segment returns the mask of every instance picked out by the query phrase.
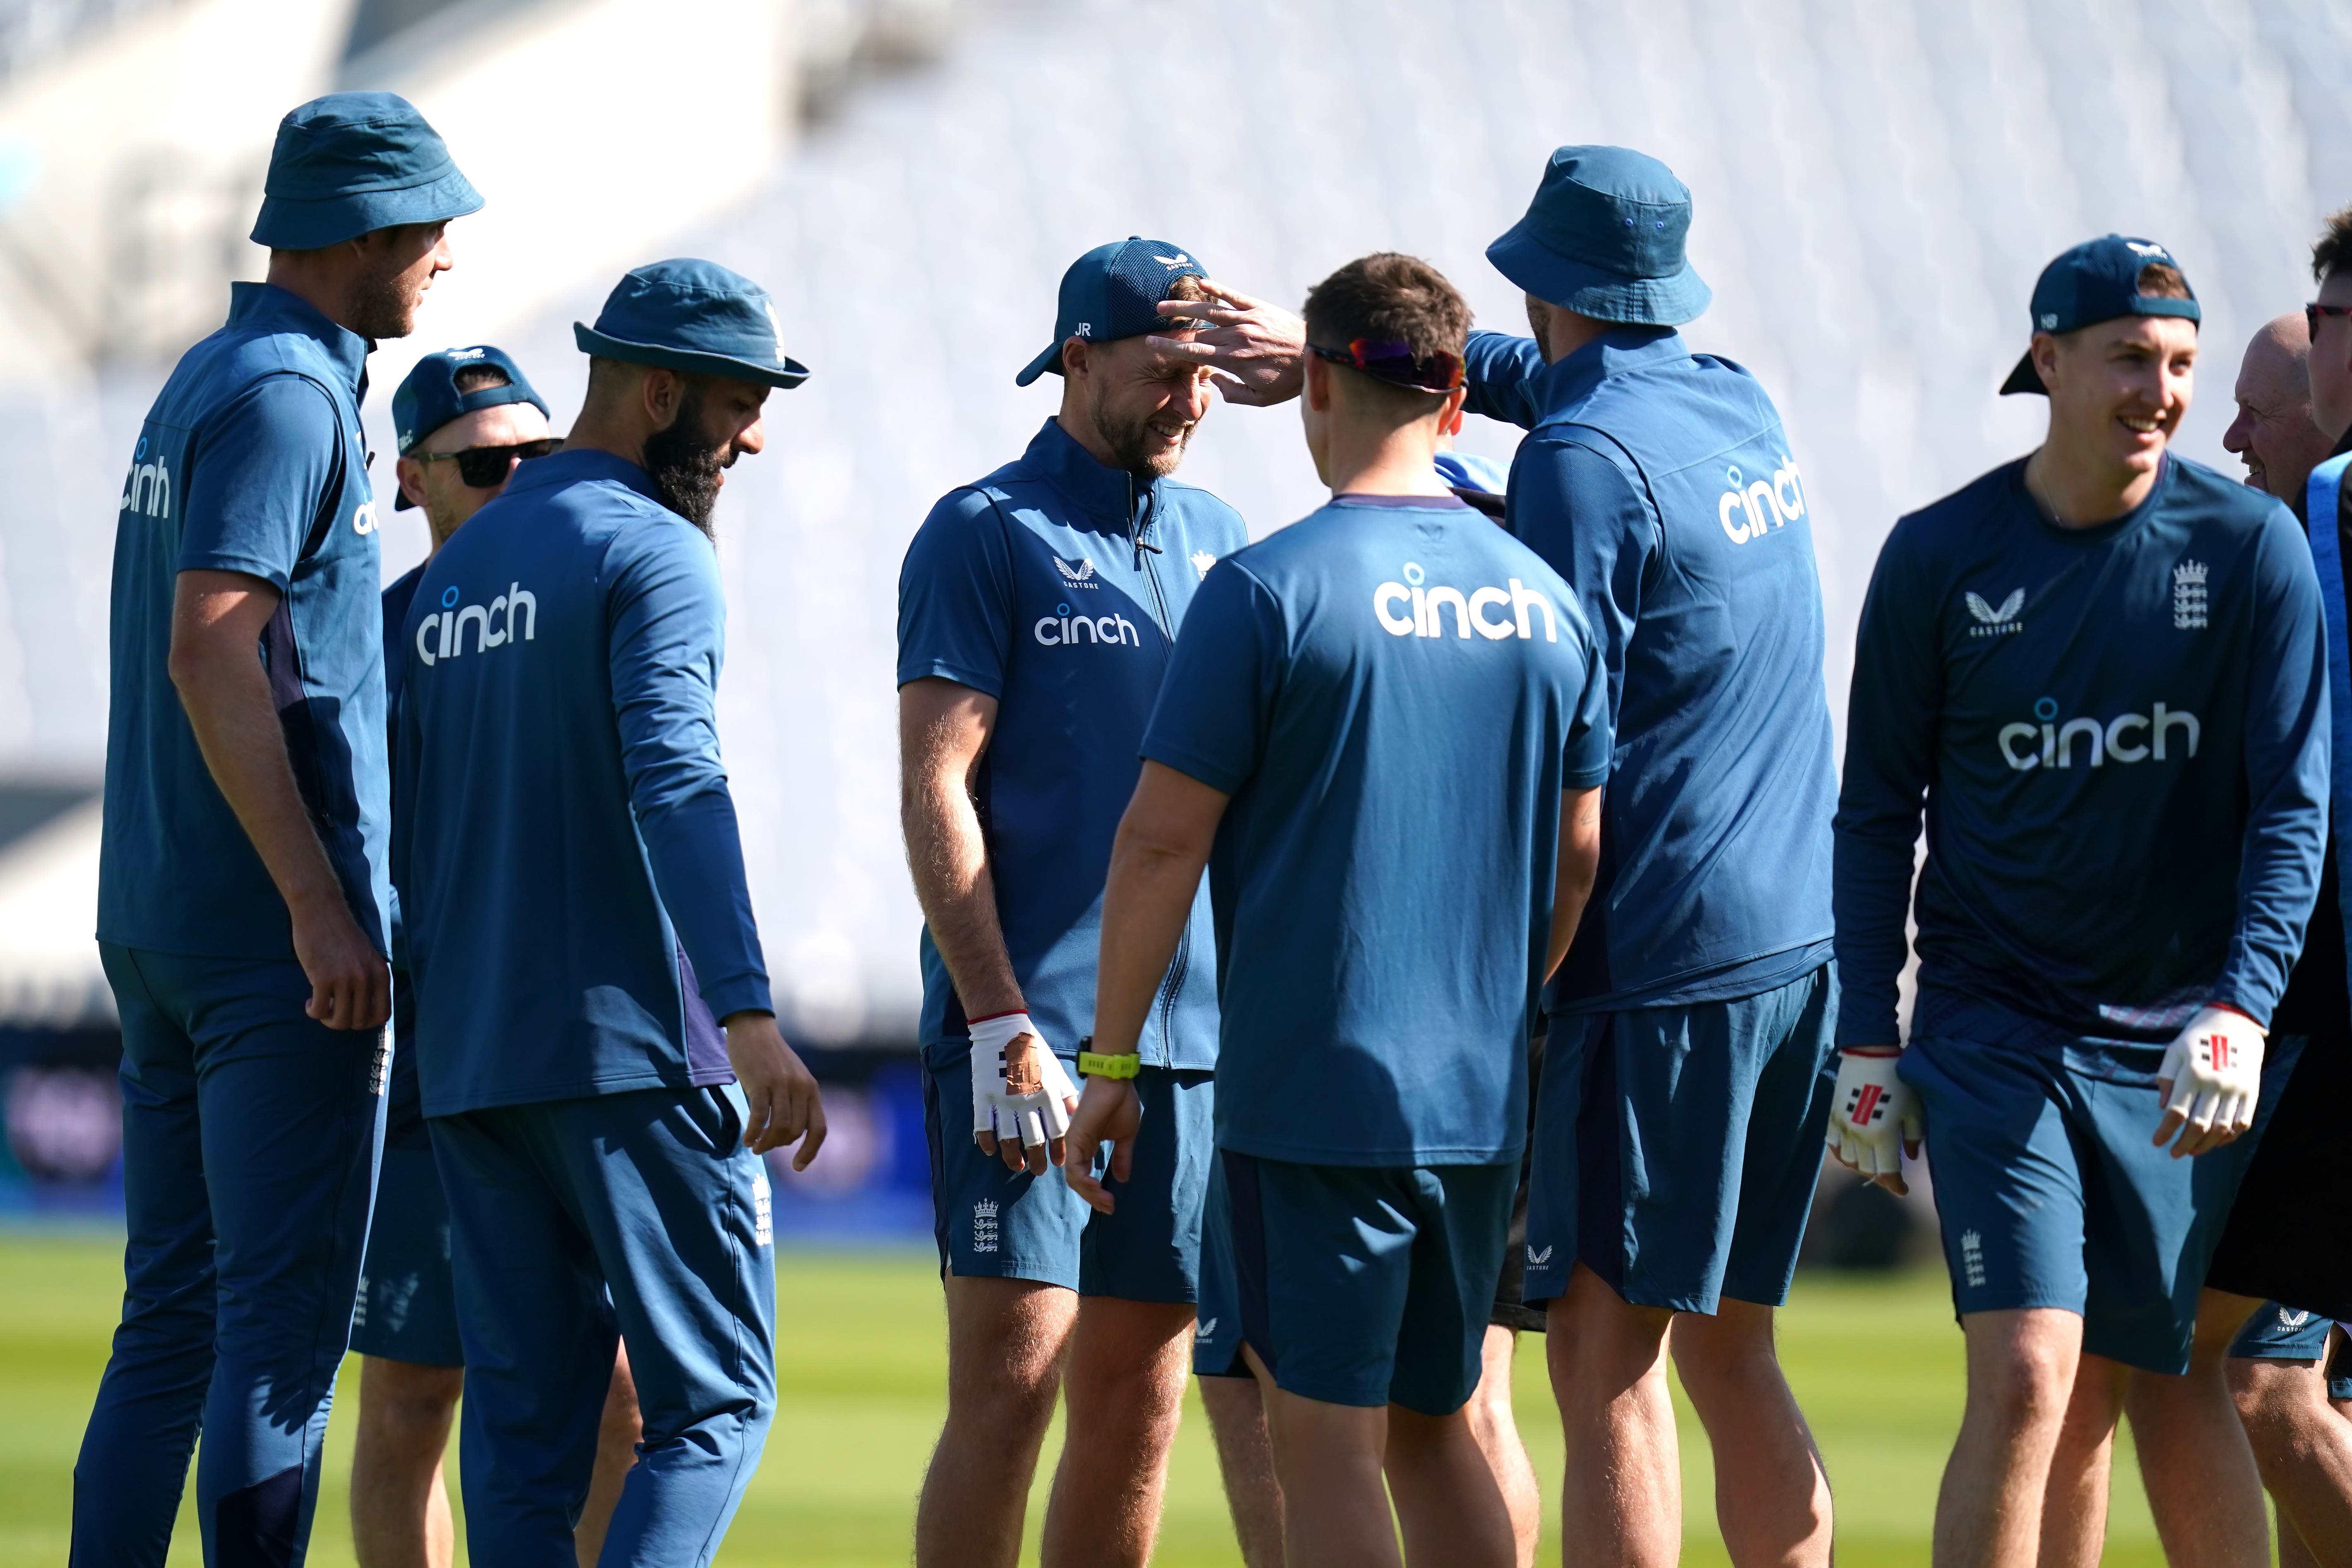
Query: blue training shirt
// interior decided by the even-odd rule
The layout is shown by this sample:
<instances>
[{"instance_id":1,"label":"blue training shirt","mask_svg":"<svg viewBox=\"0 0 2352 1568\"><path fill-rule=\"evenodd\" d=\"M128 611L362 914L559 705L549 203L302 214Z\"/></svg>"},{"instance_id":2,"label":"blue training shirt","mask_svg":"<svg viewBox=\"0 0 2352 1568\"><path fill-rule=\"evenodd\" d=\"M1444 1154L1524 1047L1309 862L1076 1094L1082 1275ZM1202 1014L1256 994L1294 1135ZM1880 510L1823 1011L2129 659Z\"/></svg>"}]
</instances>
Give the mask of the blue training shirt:
<instances>
[{"instance_id":1,"label":"blue training shirt","mask_svg":"<svg viewBox=\"0 0 2352 1568\"><path fill-rule=\"evenodd\" d=\"M499 1105L731 1081L717 1017L772 1008L715 725L725 608L714 548L697 528L662 505L644 468L594 449L563 452L524 465L425 567L402 636L408 668L399 712L394 851L406 950L417 993L417 1047L425 1114L434 1117Z\"/></svg>"},{"instance_id":2,"label":"blue training shirt","mask_svg":"<svg viewBox=\"0 0 2352 1568\"><path fill-rule=\"evenodd\" d=\"M1474 331L1466 352L1472 410L1529 428L1512 463L1506 523L1573 586L1607 663L1616 758L1604 801L1601 877L1574 948L1545 996L1555 1014L1690 1004L1754 994L1796 979L1831 956L1831 823L1837 790L1822 665L1826 634L1805 489L1773 403L1754 378L1734 362L1692 352L1671 329L1616 327L1547 368L1531 340Z\"/></svg>"},{"instance_id":3,"label":"blue training shirt","mask_svg":"<svg viewBox=\"0 0 2352 1568\"><path fill-rule=\"evenodd\" d=\"M1020 458L937 502L910 545L900 572L898 682L941 677L999 700L999 714L974 784L1006 950L1031 1016L1056 1052L1071 1058L1093 1026L1101 900L1113 839L1141 769L1138 751L1181 624L1211 565L1249 543L1241 516L1209 492L1162 479L1147 483L1100 463L1050 418ZM1214 1068L1218 1037L1209 905L1202 890L1139 1046L1144 1065L1192 1069ZM966 1016L927 928L919 945L925 991L920 1036L924 1047L964 1048Z\"/></svg>"},{"instance_id":4,"label":"blue training shirt","mask_svg":"<svg viewBox=\"0 0 2352 1568\"><path fill-rule=\"evenodd\" d=\"M393 994L394 1051L387 1096L385 1139L387 1147L429 1148L421 1109L421 1092L415 1053L415 1001L413 977L408 968L396 890L388 904ZM381 596L385 694L388 717L387 756L396 756L399 705L406 663L402 635L424 568L422 562L384 589Z\"/></svg>"},{"instance_id":5,"label":"blue training shirt","mask_svg":"<svg viewBox=\"0 0 2352 1568\"><path fill-rule=\"evenodd\" d=\"M1143 754L1232 796L1212 857L1223 1027L1215 1114L1219 1146L1265 1158L1323 1164L1389 1167L1517 1160L1526 1134L1527 1045L1549 938L1561 791L1601 785L1610 770L1605 671L1569 587L1532 552L1454 498L1345 496L1213 570L1188 619L1143 745Z\"/></svg>"},{"instance_id":6,"label":"blue training shirt","mask_svg":"<svg viewBox=\"0 0 2352 1568\"><path fill-rule=\"evenodd\" d=\"M184 354L142 426L119 502L110 613L110 691L97 936L107 942L201 957L292 959L290 919L282 897L205 764L167 668L177 577L188 569L235 573L267 581L281 597L259 645L296 783L361 928L382 948L387 896L388 783L379 616L380 549L359 412L370 345L289 292L266 284L235 283L227 324Z\"/></svg>"},{"instance_id":7,"label":"blue training shirt","mask_svg":"<svg viewBox=\"0 0 2352 1568\"><path fill-rule=\"evenodd\" d=\"M2207 998L2228 1001L2267 1026L2315 899L2326 819L2329 730L2319 589L2308 542L2285 506L2201 466L2169 456L2147 500L2121 520L2074 531L2048 522L2023 486L2021 459L1900 521L1881 552L1863 613L1853 687L1836 860L1841 1045L1892 1044L1923 797L1928 846L1916 900L1919 966L1914 1032L2053 1047L2086 1039L2162 1046Z\"/></svg>"}]
</instances>

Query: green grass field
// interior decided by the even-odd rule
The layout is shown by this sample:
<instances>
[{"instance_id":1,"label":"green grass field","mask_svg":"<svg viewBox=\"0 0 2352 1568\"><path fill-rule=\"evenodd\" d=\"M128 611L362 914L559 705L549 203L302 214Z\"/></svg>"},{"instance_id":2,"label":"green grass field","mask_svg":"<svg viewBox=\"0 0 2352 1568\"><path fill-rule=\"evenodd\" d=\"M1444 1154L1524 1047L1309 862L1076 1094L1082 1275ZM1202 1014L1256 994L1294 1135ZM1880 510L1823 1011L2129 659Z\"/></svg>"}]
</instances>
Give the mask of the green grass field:
<instances>
[{"instance_id":1,"label":"green grass field","mask_svg":"<svg viewBox=\"0 0 2352 1568\"><path fill-rule=\"evenodd\" d=\"M944 1353L938 1289L928 1251L853 1254L785 1251L778 1255L781 1409L761 1468L721 1554L725 1563L834 1568L908 1562L913 1498L941 1415ZM1961 1407L1961 1348L1939 1272L1890 1277L1805 1276L1783 1318L1782 1359L1821 1440L1837 1496L1839 1562L1847 1568L1925 1563L1935 1488ZM0 1231L0 1564L60 1564L66 1558L71 1467L120 1298L119 1241L94 1235ZM1207 1430L1194 1405L1177 1445L1158 1561L1166 1565L1237 1564ZM310 1562L351 1564L346 1490L352 1403L339 1406L328 1442L327 1472ZM1522 1428L1555 1508L1560 1446L1537 1342L1524 1340L1517 1385ZM1711 1467L1695 1419L1682 1410L1687 1563L1727 1563L1713 1528ZM2107 1563L2156 1564L2163 1561L2128 1459L2120 1461ZM172 1563L198 1563L193 1514L184 1510ZM1032 1552L1044 1500L1042 1483L1031 1505Z\"/></svg>"}]
</instances>

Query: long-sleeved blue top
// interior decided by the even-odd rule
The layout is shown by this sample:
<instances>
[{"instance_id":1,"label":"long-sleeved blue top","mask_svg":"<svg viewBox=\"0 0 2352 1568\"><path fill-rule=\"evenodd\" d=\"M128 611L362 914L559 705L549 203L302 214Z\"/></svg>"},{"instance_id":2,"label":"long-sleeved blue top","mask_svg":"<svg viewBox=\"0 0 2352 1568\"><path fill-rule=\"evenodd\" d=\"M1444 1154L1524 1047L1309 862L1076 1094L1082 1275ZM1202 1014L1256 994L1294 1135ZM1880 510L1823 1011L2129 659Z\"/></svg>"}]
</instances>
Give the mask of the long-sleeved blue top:
<instances>
[{"instance_id":1,"label":"long-sleeved blue top","mask_svg":"<svg viewBox=\"0 0 2352 1568\"><path fill-rule=\"evenodd\" d=\"M2074 531L2050 523L2023 488L2021 459L1900 521L1882 550L1863 614L1852 691L1836 857L1840 1044L1892 1044L1897 1039L1896 991L1924 799L1928 855L1917 880L1918 995L1913 1030L2053 1049L2081 1040L2162 1045L2205 1000L2227 1001L2267 1025L2316 897L2326 819L2329 734L2321 605L2310 546L2285 506L2197 464L2169 457L2147 500L2121 520Z\"/></svg>"},{"instance_id":2,"label":"long-sleeved blue top","mask_svg":"<svg viewBox=\"0 0 2352 1568\"><path fill-rule=\"evenodd\" d=\"M644 469L602 451L580 450L530 462L425 566L402 634L407 666L394 755L394 859L406 951L417 992L417 1049L425 1113L431 1117L492 1106L729 1080L723 1046L709 1019L772 1006L714 721L725 613L715 552L700 531L660 504Z\"/></svg>"},{"instance_id":3,"label":"long-sleeved blue top","mask_svg":"<svg viewBox=\"0 0 2352 1568\"><path fill-rule=\"evenodd\" d=\"M1693 353L1671 329L1615 328L1548 367L1529 339L1473 332L1467 353L1471 410L1530 429L1512 464L1505 521L1573 588L1607 666L1616 755L1603 798L1601 874L1570 954L1545 994L1549 1011L1566 1014L1730 999L1779 986L1829 960L1832 931L1830 823L1837 793L1822 666L1825 635L1807 493L1775 407L1755 378L1731 361Z\"/></svg>"}]
</instances>

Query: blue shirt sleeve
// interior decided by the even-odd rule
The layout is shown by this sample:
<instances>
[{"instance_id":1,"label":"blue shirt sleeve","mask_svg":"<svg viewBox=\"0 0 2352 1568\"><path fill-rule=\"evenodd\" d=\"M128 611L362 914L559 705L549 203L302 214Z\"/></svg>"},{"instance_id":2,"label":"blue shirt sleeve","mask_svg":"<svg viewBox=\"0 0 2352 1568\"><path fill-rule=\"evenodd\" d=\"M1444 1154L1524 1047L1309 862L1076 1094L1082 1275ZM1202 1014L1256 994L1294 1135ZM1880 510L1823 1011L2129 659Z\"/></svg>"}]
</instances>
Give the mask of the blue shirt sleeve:
<instances>
[{"instance_id":1,"label":"blue shirt sleeve","mask_svg":"<svg viewBox=\"0 0 2352 1568\"><path fill-rule=\"evenodd\" d=\"M2307 542L2289 512L2277 506L2257 549L2255 586L2257 598L2245 720L2244 763L2249 806L2241 857L2238 923L2215 995L2238 1006L2267 1028L2297 953L2316 897L2326 836L2330 734L2325 635L2319 585Z\"/></svg>"},{"instance_id":2,"label":"blue shirt sleeve","mask_svg":"<svg viewBox=\"0 0 2352 1568\"><path fill-rule=\"evenodd\" d=\"M1836 1034L1840 1047L1898 1044L1898 980L1909 951L1906 923L1924 800L1932 774L1944 696L1937 595L1900 524L1880 553L1863 609L1850 695L1842 792L1834 823L1833 893L1834 948L1841 990Z\"/></svg>"},{"instance_id":3,"label":"blue shirt sleeve","mask_svg":"<svg viewBox=\"0 0 2352 1568\"><path fill-rule=\"evenodd\" d=\"M913 540L903 561L899 584L898 684L928 678L943 678L994 697L1001 696L1013 645L1015 596L1009 547L994 503L980 490L966 489L953 492L937 503Z\"/></svg>"},{"instance_id":4,"label":"blue shirt sleeve","mask_svg":"<svg viewBox=\"0 0 2352 1568\"><path fill-rule=\"evenodd\" d=\"M724 605L715 552L702 537L671 524L624 529L607 559L610 682L631 803L647 852L655 885L691 963L703 999L719 1021L739 1011L772 1011L767 975L751 905L736 818L716 735L716 692L724 640Z\"/></svg>"},{"instance_id":5,"label":"blue shirt sleeve","mask_svg":"<svg viewBox=\"0 0 2352 1568\"><path fill-rule=\"evenodd\" d=\"M1609 695L1609 678L1588 637L1585 681L1572 719L1562 759L1561 786L1564 791L1601 787L1608 780L1613 757L1613 729Z\"/></svg>"},{"instance_id":6,"label":"blue shirt sleeve","mask_svg":"<svg viewBox=\"0 0 2352 1568\"><path fill-rule=\"evenodd\" d=\"M1576 595L1608 675L1608 717L1612 733L1615 727L1627 654L1651 567L1659 552L1663 531L1648 498L1632 476L1609 454L1580 441L1535 437L1523 443L1514 461L1507 521L1511 531L1558 572Z\"/></svg>"},{"instance_id":7,"label":"blue shirt sleeve","mask_svg":"<svg viewBox=\"0 0 2352 1568\"><path fill-rule=\"evenodd\" d=\"M1475 331L1469 334L1465 359L1467 411L1530 430L1544 413L1538 399L1541 377L1548 367L1534 340L1490 331Z\"/></svg>"},{"instance_id":8,"label":"blue shirt sleeve","mask_svg":"<svg viewBox=\"0 0 2352 1568\"><path fill-rule=\"evenodd\" d=\"M304 542L344 459L344 434L325 389L299 375L276 374L263 378L204 421L187 479L179 570L232 571L268 581L282 594L287 588Z\"/></svg>"},{"instance_id":9,"label":"blue shirt sleeve","mask_svg":"<svg viewBox=\"0 0 2352 1568\"><path fill-rule=\"evenodd\" d=\"M1140 748L1140 754L1231 795L1255 772L1261 760L1273 704L1279 691L1287 644L1282 611L1270 592L1244 568L1230 559L1213 567L1191 603Z\"/></svg>"}]
</instances>

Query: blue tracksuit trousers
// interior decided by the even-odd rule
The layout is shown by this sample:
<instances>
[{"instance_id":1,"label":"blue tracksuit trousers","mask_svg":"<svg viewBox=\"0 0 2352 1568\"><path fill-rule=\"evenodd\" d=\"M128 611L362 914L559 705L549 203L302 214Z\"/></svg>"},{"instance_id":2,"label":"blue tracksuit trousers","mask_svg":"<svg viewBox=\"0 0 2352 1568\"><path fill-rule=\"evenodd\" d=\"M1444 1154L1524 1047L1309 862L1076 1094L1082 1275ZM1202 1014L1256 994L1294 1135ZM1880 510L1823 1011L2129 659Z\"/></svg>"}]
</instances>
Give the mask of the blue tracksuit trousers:
<instances>
[{"instance_id":1,"label":"blue tracksuit trousers","mask_svg":"<svg viewBox=\"0 0 2352 1568\"><path fill-rule=\"evenodd\" d=\"M78 1568L162 1568L199 1429L197 1489L205 1559L209 1565L299 1564L307 1548L334 1379L347 1343L382 1130L387 1034L330 1030L303 1014L311 989L296 962L197 958L100 944L122 1025L126 1288L121 1316L75 1469L71 1562Z\"/></svg>"},{"instance_id":2,"label":"blue tracksuit trousers","mask_svg":"<svg viewBox=\"0 0 2352 1568\"><path fill-rule=\"evenodd\" d=\"M460 1459L469 1555L504 1568L573 1568L573 1530L586 1494L617 1336L625 1336L644 1424L639 1462L628 1476L600 1563L699 1568L711 1561L758 1464L775 1407L773 1269L769 1184L761 1161L741 1146L742 1100L733 1087L638 1091L469 1111L428 1122L450 1209L454 1282L466 1367Z\"/></svg>"}]
</instances>

